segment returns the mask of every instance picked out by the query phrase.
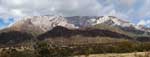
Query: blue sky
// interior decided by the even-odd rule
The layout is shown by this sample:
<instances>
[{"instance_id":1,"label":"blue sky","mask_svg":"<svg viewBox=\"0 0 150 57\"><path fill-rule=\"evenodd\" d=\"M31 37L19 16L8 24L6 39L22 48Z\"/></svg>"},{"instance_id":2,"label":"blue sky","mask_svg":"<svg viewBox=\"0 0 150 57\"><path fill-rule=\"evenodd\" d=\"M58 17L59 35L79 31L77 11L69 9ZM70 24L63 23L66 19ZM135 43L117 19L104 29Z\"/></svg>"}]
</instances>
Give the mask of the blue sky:
<instances>
[{"instance_id":1,"label":"blue sky","mask_svg":"<svg viewBox=\"0 0 150 57\"><path fill-rule=\"evenodd\" d=\"M0 0L0 28L2 28L7 26L15 22L15 20L18 20L18 17L31 16L49 15L53 15L70 16L105 16L109 15L118 17L122 19L127 20L136 24L140 25L144 25L148 27L150 27L150 0ZM12 18L13 17L15 18Z\"/></svg>"},{"instance_id":2,"label":"blue sky","mask_svg":"<svg viewBox=\"0 0 150 57\"><path fill-rule=\"evenodd\" d=\"M2 18L0 18L0 28L4 28L11 24L15 22L14 19L15 18L10 17L9 18L5 20Z\"/></svg>"}]
</instances>

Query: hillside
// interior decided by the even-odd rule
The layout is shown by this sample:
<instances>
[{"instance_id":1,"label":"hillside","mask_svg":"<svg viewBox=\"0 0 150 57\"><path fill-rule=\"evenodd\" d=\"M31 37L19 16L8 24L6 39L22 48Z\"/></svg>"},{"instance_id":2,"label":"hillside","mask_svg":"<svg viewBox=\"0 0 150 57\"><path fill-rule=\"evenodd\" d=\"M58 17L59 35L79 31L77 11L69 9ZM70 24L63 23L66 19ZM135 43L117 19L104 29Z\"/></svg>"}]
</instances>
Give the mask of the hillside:
<instances>
[{"instance_id":1,"label":"hillside","mask_svg":"<svg viewBox=\"0 0 150 57\"><path fill-rule=\"evenodd\" d=\"M75 43L82 44L87 42L94 43L100 43L105 42L100 40L105 40L107 42L116 42L124 40L135 41L146 42L150 41L150 39L148 29L144 30L139 29L142 27L133 26L133 24L129 22L122 20L116 17L110 16L98 16L100 17L94 16L93 17L87 16L77 16L71 17L53 16L28 16L30 17L25 17L18 21L16 23L9 27L1 30L0 33L0 38L2 39L0 43L1 44L5 44L3 43L10 44L17 44L21 42L31 41L33 42L36 40L44 40L52 42Z\"/></svg>"},{"instance_id":2,"label":"hillside","mask_svg":"<svg viewBox=\"0 0 150 57\"><path fill-rule=\"evenodd\" d=\"M97 17L98 16L92 17L84 16L80 17L76 16L75 17L71 17L53 16L32 16L28 17L25 17L11 26L4 29L0 30L0 49L1 47L0 57L10 56L11 57L15 56L20 57L24 56L25 57L36 57L40 56L53 57L71 57L79 55L92 56L96 57L97 56L105 56L102 54L107 53L121 53L136 52L134 51L141 52L145 52L150 50L150 42L149 29L142 27L138 27L129 22L127 22L112 16L108 16L104 17L103 16ZM89 55L91 54L101 54L99 55ZM117 55L115 54L109 54L112 55ZM85 20L80 20L80 19L84 19Z\"/></svg>"},{"instance_id":3,"label":"hillside","mask_svg":"<svg viewBox=\"0 0 150 57\"><path fill-rule=\"evenodd\" d=\"M51 30L47 32L46 33L39 36L40 39L49 38L49 37L52 38L59 37L70 38L70 37L79 35L85 37L107 37L118 38L122 38L131 39L131 38L123 34L118 33L106 30L94 29L86 28L88 29L71 29L73 30L69 29L65 28L66 27L57 26L55 27Z\"/></svg>"}]
</instances>

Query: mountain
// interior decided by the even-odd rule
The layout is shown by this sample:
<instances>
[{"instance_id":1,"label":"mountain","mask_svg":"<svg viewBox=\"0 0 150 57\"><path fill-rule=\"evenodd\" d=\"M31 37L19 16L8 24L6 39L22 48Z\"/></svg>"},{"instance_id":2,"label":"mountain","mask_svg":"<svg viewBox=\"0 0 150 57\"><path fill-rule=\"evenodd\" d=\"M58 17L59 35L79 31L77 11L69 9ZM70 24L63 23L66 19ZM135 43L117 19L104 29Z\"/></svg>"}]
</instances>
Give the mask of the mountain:
<instances>
[{"instance_id":1,"label":"mountain","mask_svg":"<svg viewBox=\"0 0 150 57\"><path fill-rule=\"evenodd\" d=\"M37 33L40 34L49 31L47 30L51 30L53 27L57 26L61 26L66 27L71 29L76 28L74 25L75 24L68 23L68 22L64 17L60 16L29 16L25 17L21 18L21 19L11 26L11 30L12 29L19 31L30 32L35 33L39 32Z\"/></svg>"},{"instance_id":2,"label":"mountain","mask_svg":"<svg viewBox=\"0 0 150 57\"><path fill-rule=\"evenodd\" d=\"M126 21L123 20L113 16L75 16L71 17L55 16L27 16L22 18L10 27L10 28L12 28L7 30L12 30L26 32L30 32L30 33L35 35L39 35L48 31L57 26L60 26L65 27L69 29L77 29L81 28L94 27L96 26L97 28L102 29L102 28L105 29L111 28L114 30L108 29L111 31L115 31L119 33L122 32L128 34L132 34L132 35L134 34L135 36L139 35L146 36L150 35L150 28L147 28L141 25L136 25L130 22ZM104 28L102 27L107 26ZM6 30L5 28L4 30Z\"/></svg>"},{"instance_id":3,"label":"mountain","mask_svg":"<svg viewBox=\"0 0 150 57\"><path fill-rule=\"evenodd\" d=\"M52 29L53 27L60 26L66 27L72 29L91 27L95 25L102 24L111 25L109 26L119 27L123 30L131 32L131 31L134 32L133 30L139 31L144 33L145 32L150 32L150 29L145 27L141 25L134 25L133 23L126 21L123 20L113 16L76 16L70 17L54 16L29 16L21 18L18 22L17 22L10 27L14 28L16 30L24 31L28 30L27 31L31 30L31 31L33 30L43 32L45 32Z\"/></svg>"},{"instance_id":4,"label":"mountain","mask_svg":"<svg viewBox=\"0 0 150 57\"><path fill-rule=\"evenodd\" d=\"M7 28L0 30L0 45L7 44L15 44L27 42L31 40L33 42L36 40L47 40L51 41L55 39L56 43L58 42L56 41L63 42L58 40L62 39L64 43L67 40L67 43L71 43L69 42L68 41L73 41L71 42L78 43L75 41L80 41L79 44L82 42L83 43L88 42L95 43L93 42L99 43L100 41L100 39L108 39L109 37L109 41L106 42L118 41L118 39L125 39L133 41L142 41L142 42L146 41L150 41L150 28L147 28L141 25L137 25L130 23L132 22L125 21L116 17L112 16L75 16L71 17L53 16L26 16L28 17L24 17L19 20L11 26ZM74 38L73 39L73 40L70 39Z\"/></svg>"},{"instance_id":5,"label":"mountain","mask_svg":"<svg viewBox=\"0 0 150 57\"><path fill-rule=\"evenodd\" d=\"M138 35L150 35L150 29L145 27L141 25L136 25L130 22L126 21L123 20L113 16L74 16L72 17L66 17L67 20L71 23L80 28L85 27L91 27L97 25L103 25L103 24L108 26L111 27L109 26L113 27L116 27L124 31L132 33Z\"/></svg>"},{"instance_id":6,"label":"mountain","mask_svg":"<svg viewBox=\"0 0 150 57\"><path fill-rule=\"evenodd\" d=\"M132 25L132 23L116 18L118 17L110 16L76 16L72 17L66 17L67 19L68 20L72 23L76 25L77 26L81 27L86 26L84 27L91 25L101 24L104 23L102 24L115 25L113 26L117 25L123 27L128 27Z\"/></svg>"}]
</instances>

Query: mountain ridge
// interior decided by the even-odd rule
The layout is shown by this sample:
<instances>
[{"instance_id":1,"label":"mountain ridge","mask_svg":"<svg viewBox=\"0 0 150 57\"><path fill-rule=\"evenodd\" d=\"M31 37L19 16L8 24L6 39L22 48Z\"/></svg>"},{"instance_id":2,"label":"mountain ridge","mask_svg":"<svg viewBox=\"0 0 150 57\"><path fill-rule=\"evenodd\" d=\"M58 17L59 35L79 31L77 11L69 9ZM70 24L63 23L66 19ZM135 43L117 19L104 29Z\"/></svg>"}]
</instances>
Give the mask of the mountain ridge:
<instances>
[{"instance_id":1,"label":"mountain ridge","mask_svg":"<svg viewBox=\"0 0 150 57\"><path fill-rule=\"evenodd\" d=\"M56 16L27 16L29 17L20 18L23 20L19 20L19 21L15 23L11 26L9 27L11 28L18 31L33 32L38 35L46 32L57 26L61 26L65 27L69 29L78 29L92 27L96 25L102 25L104 24L109 27L112 26L110 27L115 27L120 29L126 32L127 32L138 35L150 35L150 28L147 28L141 25L139 26L127 21L125 21L114 16L74 16L70 17ZM38 34L35 32L36 30L38 33ZM113 31L110 29L109 29L109 30Z\"/></svg>"},{"instance_id":2,"label":"mountain ridge","mask_svg":"<svg viewBox=\"0 0 150 57\"><path fill-rule=\"evenodd\" d=\"M146 31L150 32L150 29L145 27L141 25L136 25L132 23L118 18L113 16L74 16L70 17L56 16L29 16L21 18L21 19L23 19L17 22L13 25L11 26L15 26L16 25L17 27L17 23L22 24L20 23L25 23L31 25L37 26L41 28L41 29L45 31L48 30L53 29L50 27L61 26L62 26L70 28L77 28L88 27L99 24L106 24L114 26L127 27L133 27L138 30Z\"/></svg>"},{"instance_id":3,"label":"mountain ridge","mask_svg":"<svg viewBox=\"0 0 150 57\"><path fill-rule=\"evenodd\" d=\"M20 42L15 42L19 39L17 35L20 33L23 36L18 36L21 38L25 38L25 41L31 40L33 41L38 39L42 40L53 39L57 38L56 42L63 38L63 39L67 39L69 41L72 37L77 40L81 40L80 42L85 41L83 40L90 41L91 43L93 42L87 39L90 39L94 41L98 42L97 39L102 39L100 38L106 39L104 38L115 39L125 39L133 41L150 41L150 33L148 30L150 29L140 26L141 27L137 27L133 24L129 22L125 21L113 16L77 16L70 17L54 16L28 16L30 17L25 17L20 20L19 21L15 23L11 26L2 30L0 30L0 38L6 41L6 42L3 43L9 43L14 42L18 43ZM1 36L5 33L7 33L9 38ZM26 35L28 35L33 36L29 38L31 39L26 39ZM24 40L22 39L18 40L24 42ZM13 35L11 32L11 31L15 32ZM141 30L141 28L143 29L145 30ZM138 28L140 29L137 29ZM82 39L83 38L85 39Z\"/></svg>"}]
</instances>

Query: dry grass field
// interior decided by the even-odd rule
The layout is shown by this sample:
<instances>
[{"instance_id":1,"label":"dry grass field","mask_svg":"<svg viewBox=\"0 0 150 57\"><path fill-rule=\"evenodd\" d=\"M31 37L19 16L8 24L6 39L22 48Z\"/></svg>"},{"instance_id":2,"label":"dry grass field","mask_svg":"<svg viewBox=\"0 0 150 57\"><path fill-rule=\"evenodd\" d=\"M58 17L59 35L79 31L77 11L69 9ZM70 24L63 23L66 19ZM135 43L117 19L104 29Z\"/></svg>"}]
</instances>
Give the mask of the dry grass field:
<instances>
[{"instance_id":1,"label":"dry grass field","mask_svg":"<svg viewBox=\"0 0 150 57\"><path fill-rule=\"evenodd\" d=\"M87 56L83 55L77 56L74 57L150 57L150 52L135 52L131 53L116 53L104 54L94 54Z\"/></svg>"}]
</instances>

